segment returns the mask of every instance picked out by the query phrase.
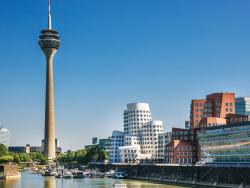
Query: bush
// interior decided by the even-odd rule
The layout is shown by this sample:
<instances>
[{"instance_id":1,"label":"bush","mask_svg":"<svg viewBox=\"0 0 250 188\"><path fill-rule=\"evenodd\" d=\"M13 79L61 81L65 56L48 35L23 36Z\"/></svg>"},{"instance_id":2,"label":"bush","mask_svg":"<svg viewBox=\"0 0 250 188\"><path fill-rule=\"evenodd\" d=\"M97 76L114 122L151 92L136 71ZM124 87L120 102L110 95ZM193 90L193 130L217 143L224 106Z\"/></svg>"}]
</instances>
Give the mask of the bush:
<instances>
[{"instance_id":1,"label":"bush","mask_svg":"<svg viewBox=\"0 0 250 188\"><path fill-rule=\"evenodd\" d=\"M2 163L11 162L13 161L13 157L10 155L2 155L0 158L0 162Z\"/></svg>"}]
</instances>

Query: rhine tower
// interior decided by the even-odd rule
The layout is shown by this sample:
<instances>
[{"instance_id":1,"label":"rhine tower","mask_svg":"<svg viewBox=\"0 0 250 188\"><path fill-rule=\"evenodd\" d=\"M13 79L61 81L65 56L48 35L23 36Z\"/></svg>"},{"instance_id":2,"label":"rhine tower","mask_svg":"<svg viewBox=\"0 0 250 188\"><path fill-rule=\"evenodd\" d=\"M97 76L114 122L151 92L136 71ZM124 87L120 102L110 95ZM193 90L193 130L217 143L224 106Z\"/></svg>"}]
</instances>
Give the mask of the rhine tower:
<instances>
[{"instance_id":1,"label":"rhine tower","mask_svg":"<svg viewBox=\"0 0 250 188\"><path fill-rule=\"evenodd\" d=\"M45 118L44 140L44 154L49 158L47 159L52 160L56 157L55 138L55 125L54 118L55 120L54 113L54 96L53 75L53 59L60 45L60 39L56 30L52 29L51 13L50 8L50 0L48 0L48 28L41 31L41 34L40 34L38 43L46 57L46 85Z\"/></svg>"}]
</instances>

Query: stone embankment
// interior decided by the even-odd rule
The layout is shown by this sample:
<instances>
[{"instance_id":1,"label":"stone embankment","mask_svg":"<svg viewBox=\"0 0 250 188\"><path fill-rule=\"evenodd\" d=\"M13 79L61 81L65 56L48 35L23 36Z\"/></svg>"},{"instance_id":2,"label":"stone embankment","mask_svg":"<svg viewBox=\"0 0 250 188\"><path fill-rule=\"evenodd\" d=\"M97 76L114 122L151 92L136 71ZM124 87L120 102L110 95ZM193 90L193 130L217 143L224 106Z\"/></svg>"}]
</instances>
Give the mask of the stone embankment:
<instances>
[{"instance_id":1,"label":"stone embankment","mask_svg":"<svg viewBox=\"0 0 250 188\"><path fill-rule=\"evenodd\" d=\"M137 179L157 182L169 184L175 184L200 187L225 187L250 188L250 168L222 167L195 166L174 166L164 165L146 164L142 165L126 164L93 164L89 164L91 168L98 168L102 171L117 170L117 169L126 171L130 179Z\"/></svg>"},{"instance_id":2,"label":"stone embankment","mask_svg":"<svg viewBox=\"0 0 250 188\"><path fill-rule=\"evenodd\" d=\"M20 178L21 175L20 174L18 168L18 166L13 164L1 164L0 167L0 179L3 180L13 179Z\"/></svg>"}]
</instances>

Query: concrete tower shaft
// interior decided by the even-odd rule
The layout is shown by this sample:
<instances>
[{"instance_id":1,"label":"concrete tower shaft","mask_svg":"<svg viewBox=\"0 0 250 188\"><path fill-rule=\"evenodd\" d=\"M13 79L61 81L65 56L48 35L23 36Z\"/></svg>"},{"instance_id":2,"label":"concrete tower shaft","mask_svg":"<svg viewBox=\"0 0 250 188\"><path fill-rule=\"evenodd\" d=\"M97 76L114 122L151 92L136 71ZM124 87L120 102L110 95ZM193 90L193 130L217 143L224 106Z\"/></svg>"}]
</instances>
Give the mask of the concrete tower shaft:
<instances>
[{"instance_id":1,"label":"concrete tower shaft","mask_svg":"<svg viewBox=\"0 0 250 188\"><path fill-rule=\"evenodd\" d=\"M46 156L47 156L49 160L53 160L56 156L55 135L55 127L54 106L54 93L53 72L53 59L60 45L60 39L58 35L58 32L52 29L51 22L50 5L50 1L48 1L48 29L42 30L39 39L38 43L46 57L46 91L45 112L45 119L44 140L44 152Z\"/></svg>"}]
</instances>

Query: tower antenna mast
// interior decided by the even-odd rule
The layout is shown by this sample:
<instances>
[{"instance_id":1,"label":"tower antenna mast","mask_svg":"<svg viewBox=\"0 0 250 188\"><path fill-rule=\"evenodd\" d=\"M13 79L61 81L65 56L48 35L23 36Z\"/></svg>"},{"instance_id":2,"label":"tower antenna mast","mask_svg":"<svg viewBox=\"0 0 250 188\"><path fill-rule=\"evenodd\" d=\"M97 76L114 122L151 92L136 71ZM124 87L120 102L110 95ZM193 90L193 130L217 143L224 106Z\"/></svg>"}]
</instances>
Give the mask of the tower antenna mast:
<instances>
[{"instance_id":1,"label":"tower antenna mast","mask_svg":"<svg viewBox=\"0 0 250 188\"><path fill-rule=\"evenodd\" d=\"M48 0L48 29L51 30L52 28L51 14L50 0Z\"/></svg>"}]
</instances>

